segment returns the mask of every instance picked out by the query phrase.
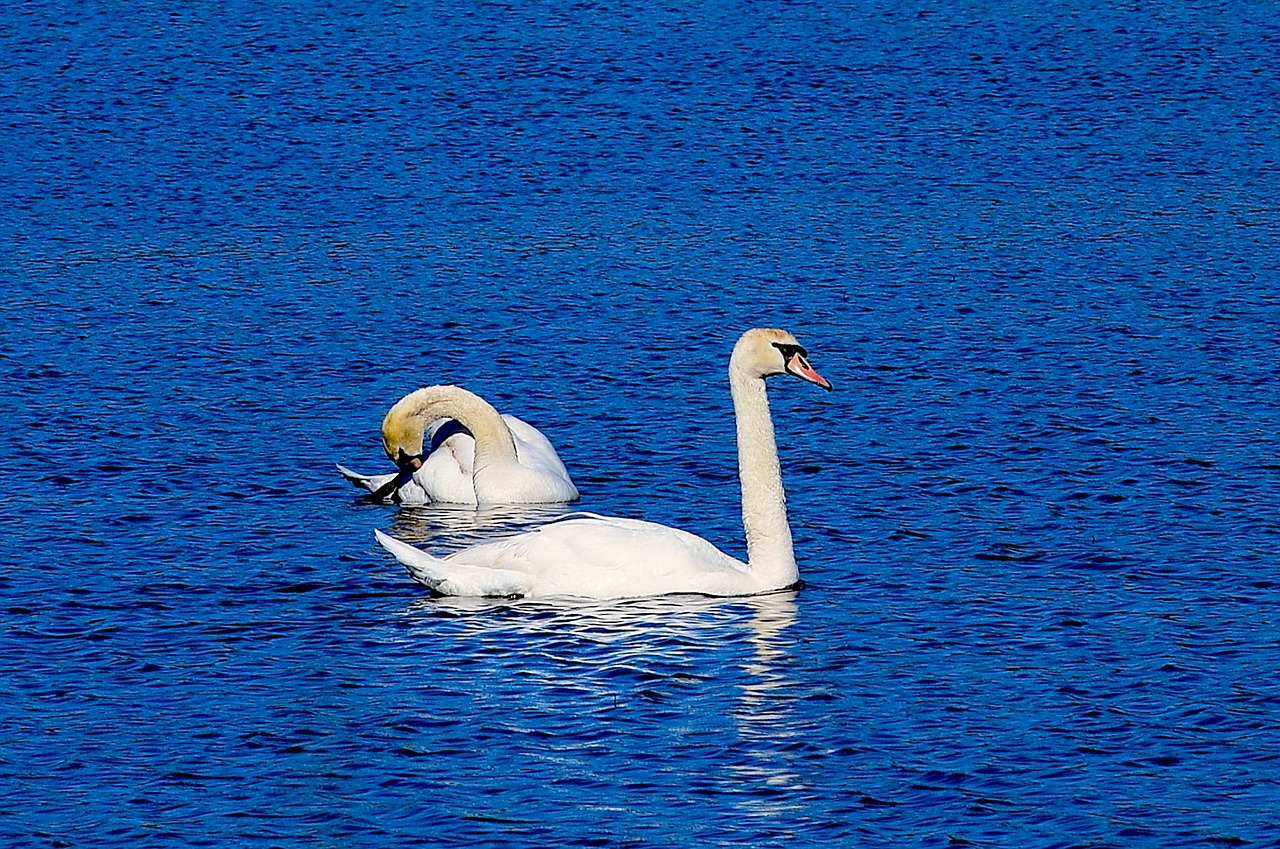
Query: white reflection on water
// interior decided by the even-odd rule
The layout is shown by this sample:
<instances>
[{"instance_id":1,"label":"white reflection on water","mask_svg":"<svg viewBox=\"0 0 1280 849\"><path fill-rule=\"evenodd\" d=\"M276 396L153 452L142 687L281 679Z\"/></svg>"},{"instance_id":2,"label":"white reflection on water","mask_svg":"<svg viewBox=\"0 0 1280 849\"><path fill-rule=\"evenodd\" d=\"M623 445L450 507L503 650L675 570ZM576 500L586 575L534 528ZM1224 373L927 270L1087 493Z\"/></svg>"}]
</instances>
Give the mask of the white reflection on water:
<instances>
[{"instance_id":1,"label":"white reflection on water","mask_svg":"<svg viewBox=\"0 0 1280 849\"><path fill-rule=\"evenodd\" d=\"M457 505L435 504L424 507L405 507L395 511L389 531L393 536L418 545L448 550L460 548L478 542L513 535L574 511L573 505L564 504L512 505Z\"/></svg>"},{"instance_id":2,"label":"white reflection on water","mask_svg":"<svg viewBox=\"0 0 1280 849\"><path fill-rule=\"evenodd\" d=\"M741 666L745 674L740 684L741 695L734 715L740 737L747 745L751 759L732 765L733 773L746 785L762 786L774 792L757 794L748 793L739 801L739 807L750 816L775 817L803 808L803 799L789 792L804 790L807 786L792 766L788 752L791 742L805 734L807 729L791 709L796 682L787 675L786 666L791 660L790 648L794 642L782 633L795 622L797 608L794 591L743 599L753 612L747 624L751 632L749 639L755 649L753 658Z\"/></svg>"},{"instance_id":3,"label":"white reflection on water","mask_svg":"<svg viewBox=\"0 0 1280 849\"><path fill-rule=\"evenodd\" d=\"M424 596L410 604L409 613L451 612L476 614L498 610L525 615L499 621L481 616L467 617L468 632L477 634L514 628L527 634L572 635L621 648L643 648L670 659L689 659L692 652L718 648L710 631L721 631L740 622L747 625L748 640L757 650L759 660L748 668L754 671L779 652L769 639L795 618L794 591L788 591L755 597L727 598L692 595L674 595L633 599L515 599ZM743 623L743 607L752 613Z\"/></svg>"},{"instance_id":4,"label":"white reflection on water","mask_svg":"<svg viewBox=\"0 0 1280 849\"><path fill-rule=\"evenodd\" d=\"M789 675L794 640L785 634L797 617L796 592L786 591L753 597L717 598L689 595L613 601L561 599L547 600L423 597L409 605L406 614L426 622L445 615L455 636L477 639L476 646L505 645L517 650L530 662L524 680L537 679L540 689L577 692L598 710L617 708L621 673L634 673L668 682L654 685L695 712L703 697L727 682L739 695L721 714L732 722L741 744L725 768L722 789L746 816L776 818L804 807L803 792L810 787L795 770L797 740L810 732L792 711L797 685ZM625 702L624 707L637 708L644 700Z\"/></svg>"}]
</instances>

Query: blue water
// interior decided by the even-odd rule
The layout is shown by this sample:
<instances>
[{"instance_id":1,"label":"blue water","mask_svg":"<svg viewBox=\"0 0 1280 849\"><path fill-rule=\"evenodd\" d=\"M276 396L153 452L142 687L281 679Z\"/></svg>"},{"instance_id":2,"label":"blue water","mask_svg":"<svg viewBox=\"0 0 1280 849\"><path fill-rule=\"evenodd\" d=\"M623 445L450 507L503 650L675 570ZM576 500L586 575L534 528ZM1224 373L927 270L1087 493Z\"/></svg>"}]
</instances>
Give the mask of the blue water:
<instances>
[{"instance_id":1,"label":"blue water","mask_svg":"<svg viewBox=\"0 0 1280 849\"><path fill-rule=\"evenodd\" d=\"M1280 293L1280 3L981 3L457 3L298 2L266 4L6 4L0 11L0 540L0 842L13 846L982 846L989 847L1280 846ZM375 527L442 549L531 524L558 511L401 510L360 504L331 463L382 472L377 425L391 402L420 385L457 381L540 427L559 448L591 511L673 523L743 553L725 360L736 334L756 324L792 329L836 392L776 379L771 391L804 590L752 600L665 599L599 604L432 600L372 540Z\"/></svg>"}]
</instances>

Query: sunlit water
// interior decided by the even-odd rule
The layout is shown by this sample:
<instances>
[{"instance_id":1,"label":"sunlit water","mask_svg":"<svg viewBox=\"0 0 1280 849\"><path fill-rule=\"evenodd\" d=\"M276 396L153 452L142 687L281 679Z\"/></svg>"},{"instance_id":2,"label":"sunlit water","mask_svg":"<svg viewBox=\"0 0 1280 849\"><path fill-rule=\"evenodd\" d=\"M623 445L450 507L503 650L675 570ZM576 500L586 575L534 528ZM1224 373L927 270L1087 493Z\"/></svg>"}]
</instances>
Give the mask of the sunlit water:
<instances>
[{"instance_id":1,"label":"sunlit water","mask_svg":"<svg viewBox=\"0 0 1280 849\"><path fill-rule=\"evenodd\" d=\"M1280 10L1275 4L870 4L441 4L428 8L306 2L212 9L9 4L0 10L2 491L0 837L9 846L740 846L1280 846L1280 522L1279 272ZM591 511L674 523L742 554L726 355L740 330L763 323L794 330L835 393L778 378L770 385L804 590L755 599L672 598L608 603L432 600L372 540L375 527L442 551L552 517L562 510L401 509L360 504L331 463L384 472L376 428L390 402L422 384L457 381L543 429L559 448Z\"/></svg>"}]
</instances>

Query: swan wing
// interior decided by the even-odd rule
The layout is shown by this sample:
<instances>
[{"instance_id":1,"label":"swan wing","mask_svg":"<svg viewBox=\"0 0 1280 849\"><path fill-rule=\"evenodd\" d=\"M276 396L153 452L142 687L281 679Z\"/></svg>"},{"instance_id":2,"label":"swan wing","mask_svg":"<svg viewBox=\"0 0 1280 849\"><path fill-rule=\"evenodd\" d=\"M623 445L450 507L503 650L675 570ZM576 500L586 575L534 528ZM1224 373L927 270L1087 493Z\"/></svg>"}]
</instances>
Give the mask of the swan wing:
<instances>
[{"instance_id":1,"label":"swan wing","mask_svg":"<svg viewBox=\"0 0 1280 849\"><path fill-rule=\"evenodd\" d=\"M513 500L564 502L578 500L580 494L554 447L546 436L529 424L512 415L503 415L503 419L512 435L515 444L518 462L529 473L524 478L519 491L513 493Z\"/></svg>"},{"instance_id":2,"label":"swan wing","mask_svg":"<svg viewBox=\"0 0 1280 849\"><path fill-rule=\"evenodd\" d=\"M569 480L568 472L548 438L536 428L515 416L503 414L502 418L507 425L514 439L518 458L522 466L564 479Z\"/></svg>"},{"instance_id":3,"label":"swan wing","mask_svg":"<svg viewBox=\"0 0 1280 849\"><path fill-rule=\"evenodd\" d=\"M513 502L553 502L577 500L579 494L551 443L541 432L514 416L502 416L512 434L520 465L525 472L510 473L502 500ZM475 458L475 440L469 433L461 432L450 436L438 445L415 474L414 479L424 491L428 502L474 504L478 502L473 477ZM430 437L445 420L437 420L427 431Z\"/></svg>"},{"instance_id":4,"label":"swan wing","mask_svg":"<svg viewBox=\"0 0 1280 849\"><path fill-rule=\"evenodd\" d=\"M734 595L753 592L745 565L715 548L710 542L684 531L640 520L609 518L588 514L573 514L517 536L474 546L446 557L446 562L528 575L529 583L525 596L574 596L592 598L621 598L683 593Z\"/></svg>"}]
</instances>

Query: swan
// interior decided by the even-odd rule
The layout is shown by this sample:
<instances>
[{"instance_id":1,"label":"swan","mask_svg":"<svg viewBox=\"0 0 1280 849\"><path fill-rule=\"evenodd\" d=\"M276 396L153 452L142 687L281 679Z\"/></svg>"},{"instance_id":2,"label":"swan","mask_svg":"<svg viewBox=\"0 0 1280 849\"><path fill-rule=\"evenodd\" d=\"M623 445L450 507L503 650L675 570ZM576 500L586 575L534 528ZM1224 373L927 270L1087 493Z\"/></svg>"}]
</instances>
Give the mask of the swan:
<instances>
[{"instance_id":1,"label":"swan","mask_svg":"<svg viewBox=\"0 0 1280 849\"><path fill-rule=\"evenodd\" d=\"M729 381L736 417L743 518L748 555L746 564L722 552L709 542L685 531L645 521L575 513L512 537L476 545L440 558L376 530L376 540L407 568L413 578L441 595L452 596L516 596L534 598L565 596L605 599L688 593L715 596L748 596L792 587L799 579L785 505L780 467L766 392L765 377L786 373L830 391L832 385L809 364L807 352L788 331L758 327L743 334L734 346L729 365Z\"/></svg>"},{"instance_id":2,"label":"swan","mask_svg":"<svg viewBox=\"0 0 1280 849\"><path fill-rule=\"evenodd\" d=\"M494 407L474 393L457 386L440 385L421 388L405 396L388 411L382 425L383 449L400 470L394 474L367 476L338 465L338 471L353 484L370 492L370 500L380 501L390 498L402 504L448 503L477 504L559 503L577 500L580 494L550 442L540 431L513 415L500 415Z\"/></svg>"}]
</instances>

